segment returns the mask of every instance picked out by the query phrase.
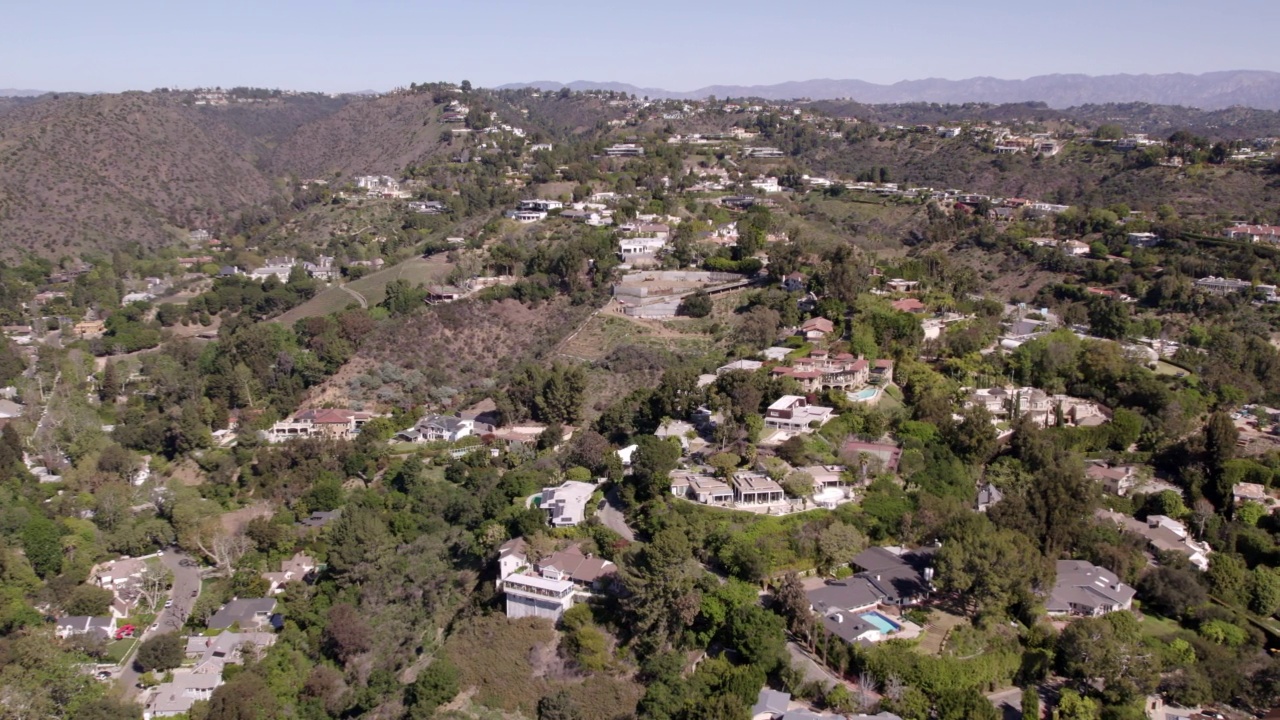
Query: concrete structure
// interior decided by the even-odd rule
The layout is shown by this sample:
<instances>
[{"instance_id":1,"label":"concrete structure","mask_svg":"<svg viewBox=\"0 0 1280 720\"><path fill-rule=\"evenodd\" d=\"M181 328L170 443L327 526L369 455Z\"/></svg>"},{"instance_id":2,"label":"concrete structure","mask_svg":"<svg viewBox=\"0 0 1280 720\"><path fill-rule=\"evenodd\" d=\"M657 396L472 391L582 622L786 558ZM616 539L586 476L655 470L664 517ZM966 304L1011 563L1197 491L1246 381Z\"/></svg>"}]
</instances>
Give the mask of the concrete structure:
<instances>
[{"instance_id":1,"label":"concrete structure","mask_svg":"<svg viewBox=\"0 0 1280 720\"><path fill-rule=\"evenodd\" d=\"M735 503L741 505L759 505L780 503L785 500L785 493L778 483L759 473L746 471L735 473L732 478Z\"/></svg>"}]
</instances>

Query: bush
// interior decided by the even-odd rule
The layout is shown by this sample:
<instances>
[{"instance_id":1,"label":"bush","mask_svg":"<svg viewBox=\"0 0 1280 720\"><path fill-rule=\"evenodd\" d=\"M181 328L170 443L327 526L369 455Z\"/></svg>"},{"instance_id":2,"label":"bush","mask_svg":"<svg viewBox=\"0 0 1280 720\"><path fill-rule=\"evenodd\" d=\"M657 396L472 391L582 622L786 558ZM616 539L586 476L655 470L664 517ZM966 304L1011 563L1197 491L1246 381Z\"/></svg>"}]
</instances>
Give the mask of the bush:
<instances>
[{"instance_id":1,"label":"bush","mask_svg":"<svg viewBox=\"0 0 1280 720\"><path fill-rule=\"evenodd\" d=\"M696 318L701 318L709 316L713 309L713 301L707 293L699 289L697 292L683 298L676 311L680 315Z\"/></svg>"}]
</instances>

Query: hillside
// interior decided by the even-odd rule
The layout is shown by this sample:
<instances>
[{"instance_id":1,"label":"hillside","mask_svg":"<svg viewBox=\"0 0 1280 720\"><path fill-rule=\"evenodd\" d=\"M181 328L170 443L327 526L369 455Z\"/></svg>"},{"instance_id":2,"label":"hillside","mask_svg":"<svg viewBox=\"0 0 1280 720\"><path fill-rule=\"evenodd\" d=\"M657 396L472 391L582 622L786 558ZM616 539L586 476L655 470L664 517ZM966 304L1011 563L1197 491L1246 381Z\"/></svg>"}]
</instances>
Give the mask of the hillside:
<instances>
[{"instance_id":1,"label":"hillside","mask_svg":"<svg viewBox=\"0 0 1280 720\"><path fill-rule=\"evenodd\" d=\"M199 227L240 208L270 198L271 182L246 158L236 153L227 139L163 95L130 93L49 99L16 108L0 118L0 243L32 249L52 257L84 247L101 248L134 241L153 246L169 241L180 227Z\"/></svg>"},{"instance_id":2,"label":"hillside","mask_svg":"<svg viewBox=\"0 0 1280 720\"><path fill-rule=\"evenodd\" d=\"M275 149L270 166L278 174L294 174L300 177L318 177L334 174L383 174L398 175L404 168L420 162L448 147L448 143L441 142L441 135L448 127L439 121L441 109L429 92L378 97L351 102L330 115L302 126Z\"/></svg>"}]
</instances>

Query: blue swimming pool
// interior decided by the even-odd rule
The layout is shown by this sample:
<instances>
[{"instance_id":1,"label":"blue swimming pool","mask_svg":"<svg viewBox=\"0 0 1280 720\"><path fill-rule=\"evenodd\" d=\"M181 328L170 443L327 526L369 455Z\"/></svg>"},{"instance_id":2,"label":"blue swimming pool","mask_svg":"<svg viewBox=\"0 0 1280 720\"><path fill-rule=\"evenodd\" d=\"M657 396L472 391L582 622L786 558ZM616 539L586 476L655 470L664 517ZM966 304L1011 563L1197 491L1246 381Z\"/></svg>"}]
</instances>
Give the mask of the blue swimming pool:
<instances>
[{"instance_id":1,"label":"blue swimming pool","mask_svg":"<svg viewBox=\"0 0 1280 720\"><path fill-rule=\"evenodd\" d=\"M902 627L883 614L876 612L865 613L860 616L863 620L874 626L883 633L887 635L899 631Z\"/></svg>"},{"instance_id":2,"label":"blue swimming pool","mask_svg":"<svg viewBox=\"0 0 1280 720\"><path fill-rule=\"evenodd\" d=\"M868 387L850 395L850 399L857 402L862 402L870 400L876 397L876 396L880 389L873 387Z\"/></svg>"}]
</instances>

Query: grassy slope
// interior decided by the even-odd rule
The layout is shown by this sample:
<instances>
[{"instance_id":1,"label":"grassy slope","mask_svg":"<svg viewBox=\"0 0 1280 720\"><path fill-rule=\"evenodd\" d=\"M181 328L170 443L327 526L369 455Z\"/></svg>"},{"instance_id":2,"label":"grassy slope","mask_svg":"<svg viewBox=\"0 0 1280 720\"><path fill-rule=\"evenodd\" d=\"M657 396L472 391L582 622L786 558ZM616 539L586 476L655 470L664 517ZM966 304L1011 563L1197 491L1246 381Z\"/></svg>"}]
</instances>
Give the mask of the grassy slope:
<instances>
[{"instance_id":1,"label":"grassy slope","mask_svg":"<svg viewBox=\"0 0 1280 720\"><path fill-rule=\"evenodd\" d=\"M398 264L388 267L347 284L348 288L364 297L369 307L374 307L384 299L386 285L395 279L405 279L412 285L437 283L446 277L453 268L452 264L438 260L413 258ZM277 317L275 321L290 325L300 319L324 315L339 311L358 301L354 296L337 285L333 285L320 292L309 301Z\"/></svg>"}]
</instances>

